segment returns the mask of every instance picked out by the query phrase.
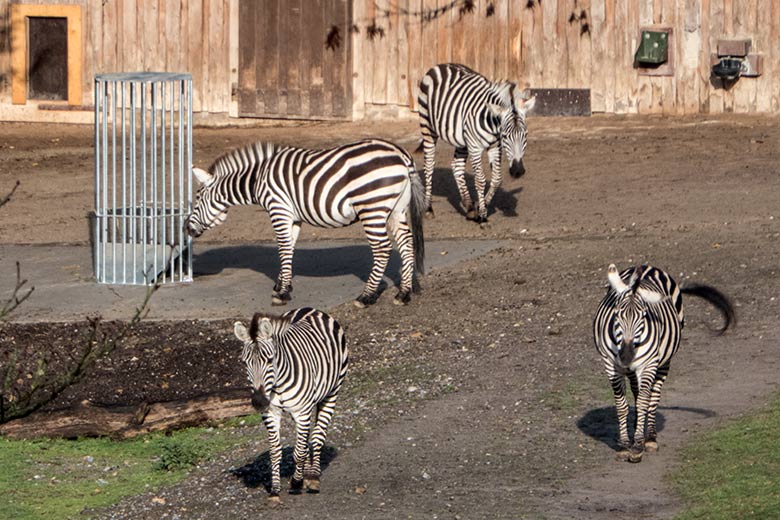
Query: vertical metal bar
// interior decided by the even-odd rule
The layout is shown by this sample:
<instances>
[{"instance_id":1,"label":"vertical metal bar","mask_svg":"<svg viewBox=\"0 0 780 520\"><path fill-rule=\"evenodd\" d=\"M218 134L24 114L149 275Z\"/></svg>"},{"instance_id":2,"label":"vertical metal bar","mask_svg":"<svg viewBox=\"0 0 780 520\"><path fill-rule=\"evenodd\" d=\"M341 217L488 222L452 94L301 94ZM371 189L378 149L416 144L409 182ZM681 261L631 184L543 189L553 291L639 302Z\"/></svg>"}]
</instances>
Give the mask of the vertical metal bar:
<instances>
[{"instance_id":1,"label":"vertical metal bar","mask_svg":"<svg viewBox=\"0 0 780 520\"><path fill-rule=\"evenodd\" d=\"M104 215L103 224L101 228L102 238L102 246L103 272L104 279L108 281L107 268L107 242L109 238L108 228L109 224L108 209L108 192L109 188L108 181L108 92L108 82L104 81L102 91L102 132L101 139L102 169L102 195L103 201L102 206Z\"/></svg>"},{"instance_id":2,"label":"vertical metal bar","mask_svg":"<svg viewBox=\"0 0 780 520\"><path fill-rule=\"evenodd\" d=\"M186 172L187 182L187 216L192 210L192 79L186 80L188 88L187 109L188 122L187 133L187 168ZM187 280L192 282L192 238L188 235L186 239L187 263L188 269Z\"/></svg>"},{"instance_id":3,"label":"vertical metal bar","mask_svg":"<svg viewBox=\"0 0 780 520\"><path fill-rule=\"evenodd\" d=\"M171 281L176 282L176 274L175 263L173 260L173 255L176 245L176 192L175 188L176 168L174 164L174 152L176 137L173 130L176 128L175 120L173 116L173 108L175 104L176 96L176 82L171 80L171 117L170 121L171 129L171 141L168 146L171 150L170 156L171 166L171 199L168 207L171 213L171 218L170 222L171 230Z\"/></svg>"},{"instance_id":4,"label":"vertical metal bar","mask_svg":"<svg viewBox=\"0 0 780 520\"><path fill-rule=\"evenodd\" d=\"M101 99L100 90L101 81L96 79L94 95L95 96L94 127L95 171L95 212L93 225L94 227L93 233L94 237L93 248L94 266L96 278L98 282L102 281L102 272L100 268L100 249L99 244L100 214L100 151L99 147L100 141L100 115L101 111L100 104Z\"/></svg>"},{"instance_id":5,"label":"vertical metal bar","mask_svg":"<svg viewBox=\"0 0 780 520\"><path fill-rule=\"evenodd\" d=\"M145 279L148 268L147 247L147 227L148 223L147 190L147 174L146 123L147 102L146 99L146 83L141 81L141 123L140 127L141 135L141 173L142 177L141 186L142 193L141 208L142 221L143 225L142 230L142 266L145 283L149 283L149 279Z\"/></svg>"},{"instance_id":6,"label":"vertical metal bar","mask_svg":"<svg viewBox=\"0 0 780 520\"><path fill-rule=\"evenodd\" d=\"M158 272L158 263L157 216L158 218L157 207L158 202L157 195L158 190L157 181L157 114L156 110L157 106L157 98L156 91L157 83L153 81L150 83L151 91L151 115L152 123L151 128L152 132L151 141L151 167L152 207L151 211L152 215L152 237L153 261L153 271L155 280Z\"/></svg>"},{"instance_id":7,"label":"vertical metal bar","mask_svg":"<svg viewBox=\"0 0 780 520\"><path fill-rule=\"evenodd\" d=\"M178 174L179 186L179 201L177 214L179 218L178 226L179 230L178 234L179 238L178 243L179 247L178 268L179 280L183 280L183 251L182 247L184 243L183 228L184 198L184 142L184 123L183 119L184 101L184 81L178 81L179 97L179 154L178 160L179 164Z\"/></svg>"},{"instance_id":8,"label":"vertical metal bar","mask_svg":"<svg viewBox=\"0 0 780 520\"><path fill-rule=\"evenodd\" d=\"M122 283L127 283L127 244L128 240L127 229L128 210L127 203L127 190L126 169L127 164L126 137L126 81L122 80L121 85L121 90L122 96L121 107L122 113L121 117L122 161Z\"/></svg>"},{"instance_id":9,"label":"vertical metal bar","mask_svg":"<svg viewBox=\"0 0 780 520\"><path fill-rule=\"evenodd\" d=\"M117 278L117 252L116 248L117 244L117 168L116 138L117 116L116 110L117 104L117 84L114 80L112 83L112 133L112 145L111 149L112 163L112 259L113 265L112 282L116 284Z\"/></svg>"},{"instance_id":10,"label":"vertical metal bar","mask_svg":"<svg viewBox=\"0 0 780 520\"><path fill-rule=\"evenodd\" d=\"M132 283L137 284L137 186L136 141L136 119L137 99L138 95L136 82L131 82L130 87L131 130L132 136L130 143L130 169L131 177L130 184L131 188L130 201L130 208L132 212L131 229L131 235L132 245L131 249L132 261Z\"/></svg>"},{"instance_id":11,"label":"vertical metal bar","mask_svg":"<svg viewBox=\"0 0 780 520\"><path fill-rule=\"evenodd\" d=\"M166 92L167 82L163 81L161 84L161 179L162 194L161 198L162 202L161 208L162 212L161 227L161 241L163 254L162 261L163 266L167 266L168 251L167 240L167 190L166 147ZM166 282L167 269L163 269L162 282Z\"/></svg>"}]
</instances>

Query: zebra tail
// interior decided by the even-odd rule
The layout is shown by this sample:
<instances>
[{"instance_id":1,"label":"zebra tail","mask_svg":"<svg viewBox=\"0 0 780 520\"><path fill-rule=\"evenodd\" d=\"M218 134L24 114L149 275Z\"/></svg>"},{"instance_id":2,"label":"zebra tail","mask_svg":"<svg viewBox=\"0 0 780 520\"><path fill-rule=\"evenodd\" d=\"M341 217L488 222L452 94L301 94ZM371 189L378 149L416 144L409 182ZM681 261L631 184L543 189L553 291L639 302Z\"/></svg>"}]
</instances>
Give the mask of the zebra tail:
<instances>
[{"instance_id":1,"label":"zebra tail","mask_svg":"<svg viewBox=\"0 0 780 520\"><path fill-rule=\"evenodd\" d=\"M724 320L724 324L717 334L722 334L731 326L736 325L736 315L735 310L728 297L713 287L701 284L689 284L680 289L682 293L694 295L706 300L712 304L722 313Z\"/></svg>"},{"instance_id":2,"label":"zebra tail","mask_svg":"<svg viewBox=\"0 0 780 520\"><path fill-rule=\"evenodd\" d=\"M423 223L425 207L425 188L417 172L412 168L409 173L411 184L410 217L413 239L413 245L415 256L415 267L418 273L425 274L424 263L425 251L423 229Z\"/></svg>"}]
</instances>

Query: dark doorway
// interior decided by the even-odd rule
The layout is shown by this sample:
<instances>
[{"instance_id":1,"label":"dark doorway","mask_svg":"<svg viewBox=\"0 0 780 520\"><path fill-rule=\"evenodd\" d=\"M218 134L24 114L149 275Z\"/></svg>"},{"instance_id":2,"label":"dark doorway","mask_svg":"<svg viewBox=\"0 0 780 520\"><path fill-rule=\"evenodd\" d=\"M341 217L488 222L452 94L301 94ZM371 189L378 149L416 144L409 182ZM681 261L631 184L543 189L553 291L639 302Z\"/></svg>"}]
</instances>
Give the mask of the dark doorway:
<instances>
[{"instance_id":1,"label":"dark doorway","mask_svg":"<svg viewBox=\"0 0 780 520\"><path fill-rule=\"evenodd\" d=\"M45 100L68 100L67 38L67 17L30 17L28 29L29 39L28 99Z\"/></svg>"}]
</instances>

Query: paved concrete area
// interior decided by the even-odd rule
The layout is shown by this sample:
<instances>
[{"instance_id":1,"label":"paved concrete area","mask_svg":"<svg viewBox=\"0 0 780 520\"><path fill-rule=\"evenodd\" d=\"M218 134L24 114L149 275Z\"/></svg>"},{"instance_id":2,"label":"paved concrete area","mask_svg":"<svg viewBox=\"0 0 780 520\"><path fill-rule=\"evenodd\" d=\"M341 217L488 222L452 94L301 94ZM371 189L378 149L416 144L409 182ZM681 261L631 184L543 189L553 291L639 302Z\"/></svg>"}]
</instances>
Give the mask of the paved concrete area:
<instances>
[{"instance_id":1,"label":"paved concrete area","mask_svg":"<svg viewBox=\"0 0 780 520\"><path fill-rule=\"evenodd\" d=\"M153 296L148 319L217 319L249 316L257 311L282 312L286 309L306 305L326 309L354 299L360 292L371 268L371 252L365 242L321 242L299 243L294 260L293 301L285 307L272 307L270 294L279 268L276 244L196 246L194 257L194 282L164 286ZM92 254L89 246L47 245L0 245L0 301L8 300L16 280L15 262L20 261L22 275L35 290L32 296L15 311L10 319L21 322L82 320L87 316L101 315L106 320L129 318L144 299L146 288L141 286L109 285L95 283L92 267ZM457 264L467 259L480 256L500 246L503 241L491 240L453 240L426 242L426 268L428 272ZM387 290L377 305L389 305L399 278L400 258L395 251L386 272Z\"/></svg>"}]
</instances>

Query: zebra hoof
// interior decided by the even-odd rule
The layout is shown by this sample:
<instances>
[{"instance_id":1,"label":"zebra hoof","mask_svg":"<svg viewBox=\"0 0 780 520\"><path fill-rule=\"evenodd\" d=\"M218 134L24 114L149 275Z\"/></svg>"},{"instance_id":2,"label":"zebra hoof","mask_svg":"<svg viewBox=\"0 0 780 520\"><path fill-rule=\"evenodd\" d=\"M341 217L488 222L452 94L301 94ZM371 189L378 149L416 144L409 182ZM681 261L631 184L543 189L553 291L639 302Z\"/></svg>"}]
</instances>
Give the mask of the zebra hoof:
<instances>
[{"instance_id":1,"label":"zebra hoof","mask_svg":"<svg viewBox=\"0 0 780 520\"><path fill-rule=\"evenodd\" d=\"M281 500L278 494L277 495L273 495L269 496L267 500L270 507L277 507L281 505Z\"/></svg>"},{"instance_id":2,"label":"zebra hoof","mask_svg":"<svg viewBox=\"0 0 780 520\"><path fill-rule=\"evenodd\" d=\"M621 462L625 462L629 460L630 452L626 449L620 449L622 450L618 451L615 457L615 460Z\"/></svg>"},{"instance_id":3,"label":"zebra hoof","mask_svg":"<svg viewBox=\"0 0 780 520\"><path fill-rule=\"evenodd\" d=\"M435 219L435 215L433 210L432 207L430 207L426 210L425 215L425 217L429 219Z\"/></svg>"},{"instance_id":4,"label":"zebra hoof","mask_svg":"<svg viewBox=\"0 0 780 520\"><path fill-rule=\"evenodd\" d=\"M629 451L628 456L628 462L633 463L638 463L642 461L643 453L643 451L640 451L633 449Z\"/></svg>"},{"instance_id":5,"label":"zebra hoof","mask_svg":"<svg viewBox=\"0 0 780 520\"><path fill-rule=\"evenodd\" d=\"M486 217L479 217L476 221L479 225L481 229L490 229L491 226Z\"/></svg>"},{"instance_id":6,"label":"zebra hoof","mask_svg":"<svg viewBox=\"0 0 780 520\"><path fill-rule=\"evenodd\" d=\"M320 482L319 478L304 478L304 486L308 493L320 493Z\"/></svg>"},{"instance_id":7,"label":"zebra hoof","mask_svg":"<svg viewBox=\"0 0 780 520\"><path fill-rule=\"evenodd\" d=\"M658 451L658 445L657 441L655 441L649 440L645 442L645 451L648 452L653 453Z\"/></svg>"},{"instance_id":8,"label":"zebra hoof","mask_svg":"<svg viewBox=\"0 0 780 520\"><path fill-rule=\"evenodd\" d=\"M369 296L361 295L355 300L352 302L359 308L364 308L369 305L376 303L378 296L375 294Z\"/></svg>"},{"instance_id":9,"label":"zebra hoof","mask_svg":"<svg viewBox=\"0 0 780 520\"><path fill-rule=\"evenodd\" d=\"M291 296L288 291L287 293L276 293L272 294L272 306L282 306L287 304L291 300Z\"/></svg>"},{"instance_id":10,"label":"zebra hoof","mask_svg":"<svg viewBox=\"0 0 780 520\"><path fill-rule=\"evenodd\" d=\"M409 303L411 299L410 293L407 291L399 291L392 302L396 305L405 305Z\"/></svg>"},{"instance_id":11,"label":"zebra hoof","mask_svg":"<svg viewBox=\"0 0 780 520\"><path fill-rule=\"evenodd\" d=\"M300 480L292 478L290 482L290 486L289 493L292 494L300 494L302 491L304 484L304 480Z\"/></svg>"},{"instance_id":12,"label":"zebra hoof","mask_svg":"<svg viewBox=\"0 0 780 520\"><path fill-rule=\"evenodd\" d=\"M466 216L467 220L478 222L478 214L477 210L472 207L472 208L468 209L466 213Z\"/></svg>"}]
</instances>

